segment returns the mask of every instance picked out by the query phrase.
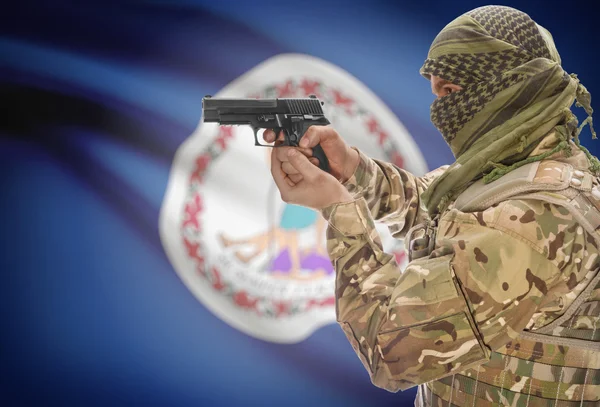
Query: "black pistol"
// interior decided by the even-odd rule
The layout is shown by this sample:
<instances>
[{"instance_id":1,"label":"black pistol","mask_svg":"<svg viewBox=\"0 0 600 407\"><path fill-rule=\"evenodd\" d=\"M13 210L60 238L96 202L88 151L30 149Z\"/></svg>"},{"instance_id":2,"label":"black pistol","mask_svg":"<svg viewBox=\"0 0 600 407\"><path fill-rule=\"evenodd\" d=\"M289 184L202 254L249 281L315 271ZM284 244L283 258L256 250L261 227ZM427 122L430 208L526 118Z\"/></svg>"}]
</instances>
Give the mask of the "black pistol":
<instances>
[{"instance_id":1,"label":"black pistol","mask_svg":"<svg viewBox=\"0 0 600 407\"><path fill-rule=\"evenodd\" d=\"M203 117L203 122L214 122L223 125L250 125L254 132L256 146L272 147L271 145L261 144L258 139L258 130L263 129L274 129L276 136L283 130L285 138L284 142L274 146L298 146L301 139L311 125L326 125L330 124L329 120L325 117L322 108L322 103L314 94L307 98L252 99L214 98L208 95L202 99ZM313 156L319 160L319 167L323 170L329 172L329 162L319 144L313 148Z\"/></svg>"}]
</instances>

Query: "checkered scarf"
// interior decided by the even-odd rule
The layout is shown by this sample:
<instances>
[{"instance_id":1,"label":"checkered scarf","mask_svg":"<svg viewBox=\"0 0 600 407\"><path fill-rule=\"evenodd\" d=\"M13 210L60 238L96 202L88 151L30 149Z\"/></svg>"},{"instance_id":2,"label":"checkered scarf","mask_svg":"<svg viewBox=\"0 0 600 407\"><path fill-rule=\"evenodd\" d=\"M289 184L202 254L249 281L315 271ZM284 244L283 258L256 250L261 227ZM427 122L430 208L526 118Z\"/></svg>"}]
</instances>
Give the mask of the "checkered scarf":
<instances>
[{"instance_id":1,"label":"checkered scarf","mask_svg":"<svg viewBox=\"0 0 600 407\"><path fill-rule=\"evenodd\" d=\"M431 106L431 119L451 148L457 161L430 186L423 197L430 214L434 214L456 197L474 181L489 173L516 163L523 161L549 131L556 130L563 140L562 148L566 148L570 139L578 136L577 119L569 109L576 99L583 104L591 119L590 96L575 75L569 75L560 66L561 61L550 33L531 19L527 14L509 7L499 6L485 6L470 11L451 22L435 38L420 73L428 79L433 74L461 86L462 90L435 100Z\"/></svg>"}]
</instances>

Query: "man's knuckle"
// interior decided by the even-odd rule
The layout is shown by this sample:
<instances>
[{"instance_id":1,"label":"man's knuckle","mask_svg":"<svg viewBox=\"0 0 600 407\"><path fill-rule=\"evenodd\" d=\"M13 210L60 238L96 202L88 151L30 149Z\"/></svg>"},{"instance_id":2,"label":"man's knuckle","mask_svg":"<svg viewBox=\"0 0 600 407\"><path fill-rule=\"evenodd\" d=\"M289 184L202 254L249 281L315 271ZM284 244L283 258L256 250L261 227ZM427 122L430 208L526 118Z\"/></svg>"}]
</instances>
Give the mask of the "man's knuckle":
<instances>
[{"instance_id":1,"label":"man's knuckle","mask_svg":"<svg viewBox=\"0 0 600 407\"><path fill-rule=\"evenodd\" d=\"M321 184L325 183L326 179L325 174L319 172L319 173L314 174L313 179L314 182L320 184Z\"/></svg>"}]
</instances>

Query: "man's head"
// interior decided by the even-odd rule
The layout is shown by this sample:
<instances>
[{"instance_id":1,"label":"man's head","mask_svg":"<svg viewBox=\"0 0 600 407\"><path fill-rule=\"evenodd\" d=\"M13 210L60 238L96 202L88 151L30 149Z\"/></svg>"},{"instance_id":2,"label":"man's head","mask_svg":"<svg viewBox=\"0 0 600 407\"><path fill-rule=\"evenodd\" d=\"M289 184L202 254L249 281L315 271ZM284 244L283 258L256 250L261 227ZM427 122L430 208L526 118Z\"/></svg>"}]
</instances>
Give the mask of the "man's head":
<instances>
[{"instance_id":1,"label":"man's head","mask_svg":"<svg viewBox=\"0 0 600 407\"><path fill-rule=\"evenodd\" d=\"M535 60L544 60L548 63L560 66L560 58L549 32L537 24L526 14L513 8L501 6L485 6L473 10L459 17L447 25L435 38L430 48L427 59L421 69L421 74L431 81L432 91L438 97L432 104L431 119L449 144L457 158L481 135L480 131L489 128L469 129L461 135L461 131L480 112L486 108L503 91L520 83L525 85L528 77L540 69ZM523 99L520 107L524 107L533 99ZM517 113L520 108L513 104L513 113ZM537 85L543 86L543 79Z\"/></svg>"},{"instance_id":2,"label":"man's head","mask_svg":"<svg viewBox=\"0 0 600 407\"><path fill-rule=\"evenodd\" d=\"M440 131L456 158L456 162L431 184L422 197L430 214L440 210L471 183L482 177L489 182L532 160L542 160L544 156L529 157L541 140L551 133L557 137L557 144L549 154L570 148L569 140L578 137L578 123L570 108L576 99L591 117L590 95L576 77L565 72L560 65L560 57L549 32L534 22L527 14L509 7L499 6L485 6L467 12L447 25L434 39L420 73L431 82L432 90L437 97L431 105L431 120Z\"/></svg>"}]
</instances>

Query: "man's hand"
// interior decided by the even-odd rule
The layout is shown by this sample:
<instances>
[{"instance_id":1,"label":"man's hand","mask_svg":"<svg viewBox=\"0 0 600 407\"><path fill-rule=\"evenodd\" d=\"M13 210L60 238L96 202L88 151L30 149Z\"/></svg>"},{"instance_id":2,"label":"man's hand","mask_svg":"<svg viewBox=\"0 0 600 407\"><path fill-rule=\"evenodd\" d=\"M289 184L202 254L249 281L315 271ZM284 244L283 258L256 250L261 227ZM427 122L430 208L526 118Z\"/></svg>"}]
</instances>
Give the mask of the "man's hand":
<instances>
[{"instance_id":1,"label":"man's hand","mask_svg":"<svg viewBox=\"0 0 600 407\"><path fill-rule=\"evenodd\" d=\"M320 144L329 161L330 169L330 173L342 183L349 179L353 174L358 164L359 157L357 152L349 147L337 132L331 127L314 125L309 128L301 140L299 150L308 157L312 157L312 148ZM288 175L288 179L295 183L300 181L302 177L294 167L289 162L288 151L294 147L279 147L276 148L279 161L283 163L282 169ZM263 137L266 142L271 143L275 141L275 133L271 130L265 130ZM282 141L285 139L281 131L276 141ZM310 161L314 164L318 166L318 160L311 158Z\"/></svg>"},{"instance_id":2,"label":"man's hand","mask_svg":"<svg viewBox=\"0 0 600 407\"><path fill-rule=\"evenodd\" d=\"M284 202L296 204L318 210L323 209L335 203L350 202L353 198L343 185L334 177L330 174L323 171L309 161L307 157L297 150L293 148L287 149L287 163L292 166L302 178L299 182L295 183L289 180L288 176L282 169L282 161L279 160L277 151L282 148L274 148L271 157L271 172Z\"/></svg>"}]
</instances>

